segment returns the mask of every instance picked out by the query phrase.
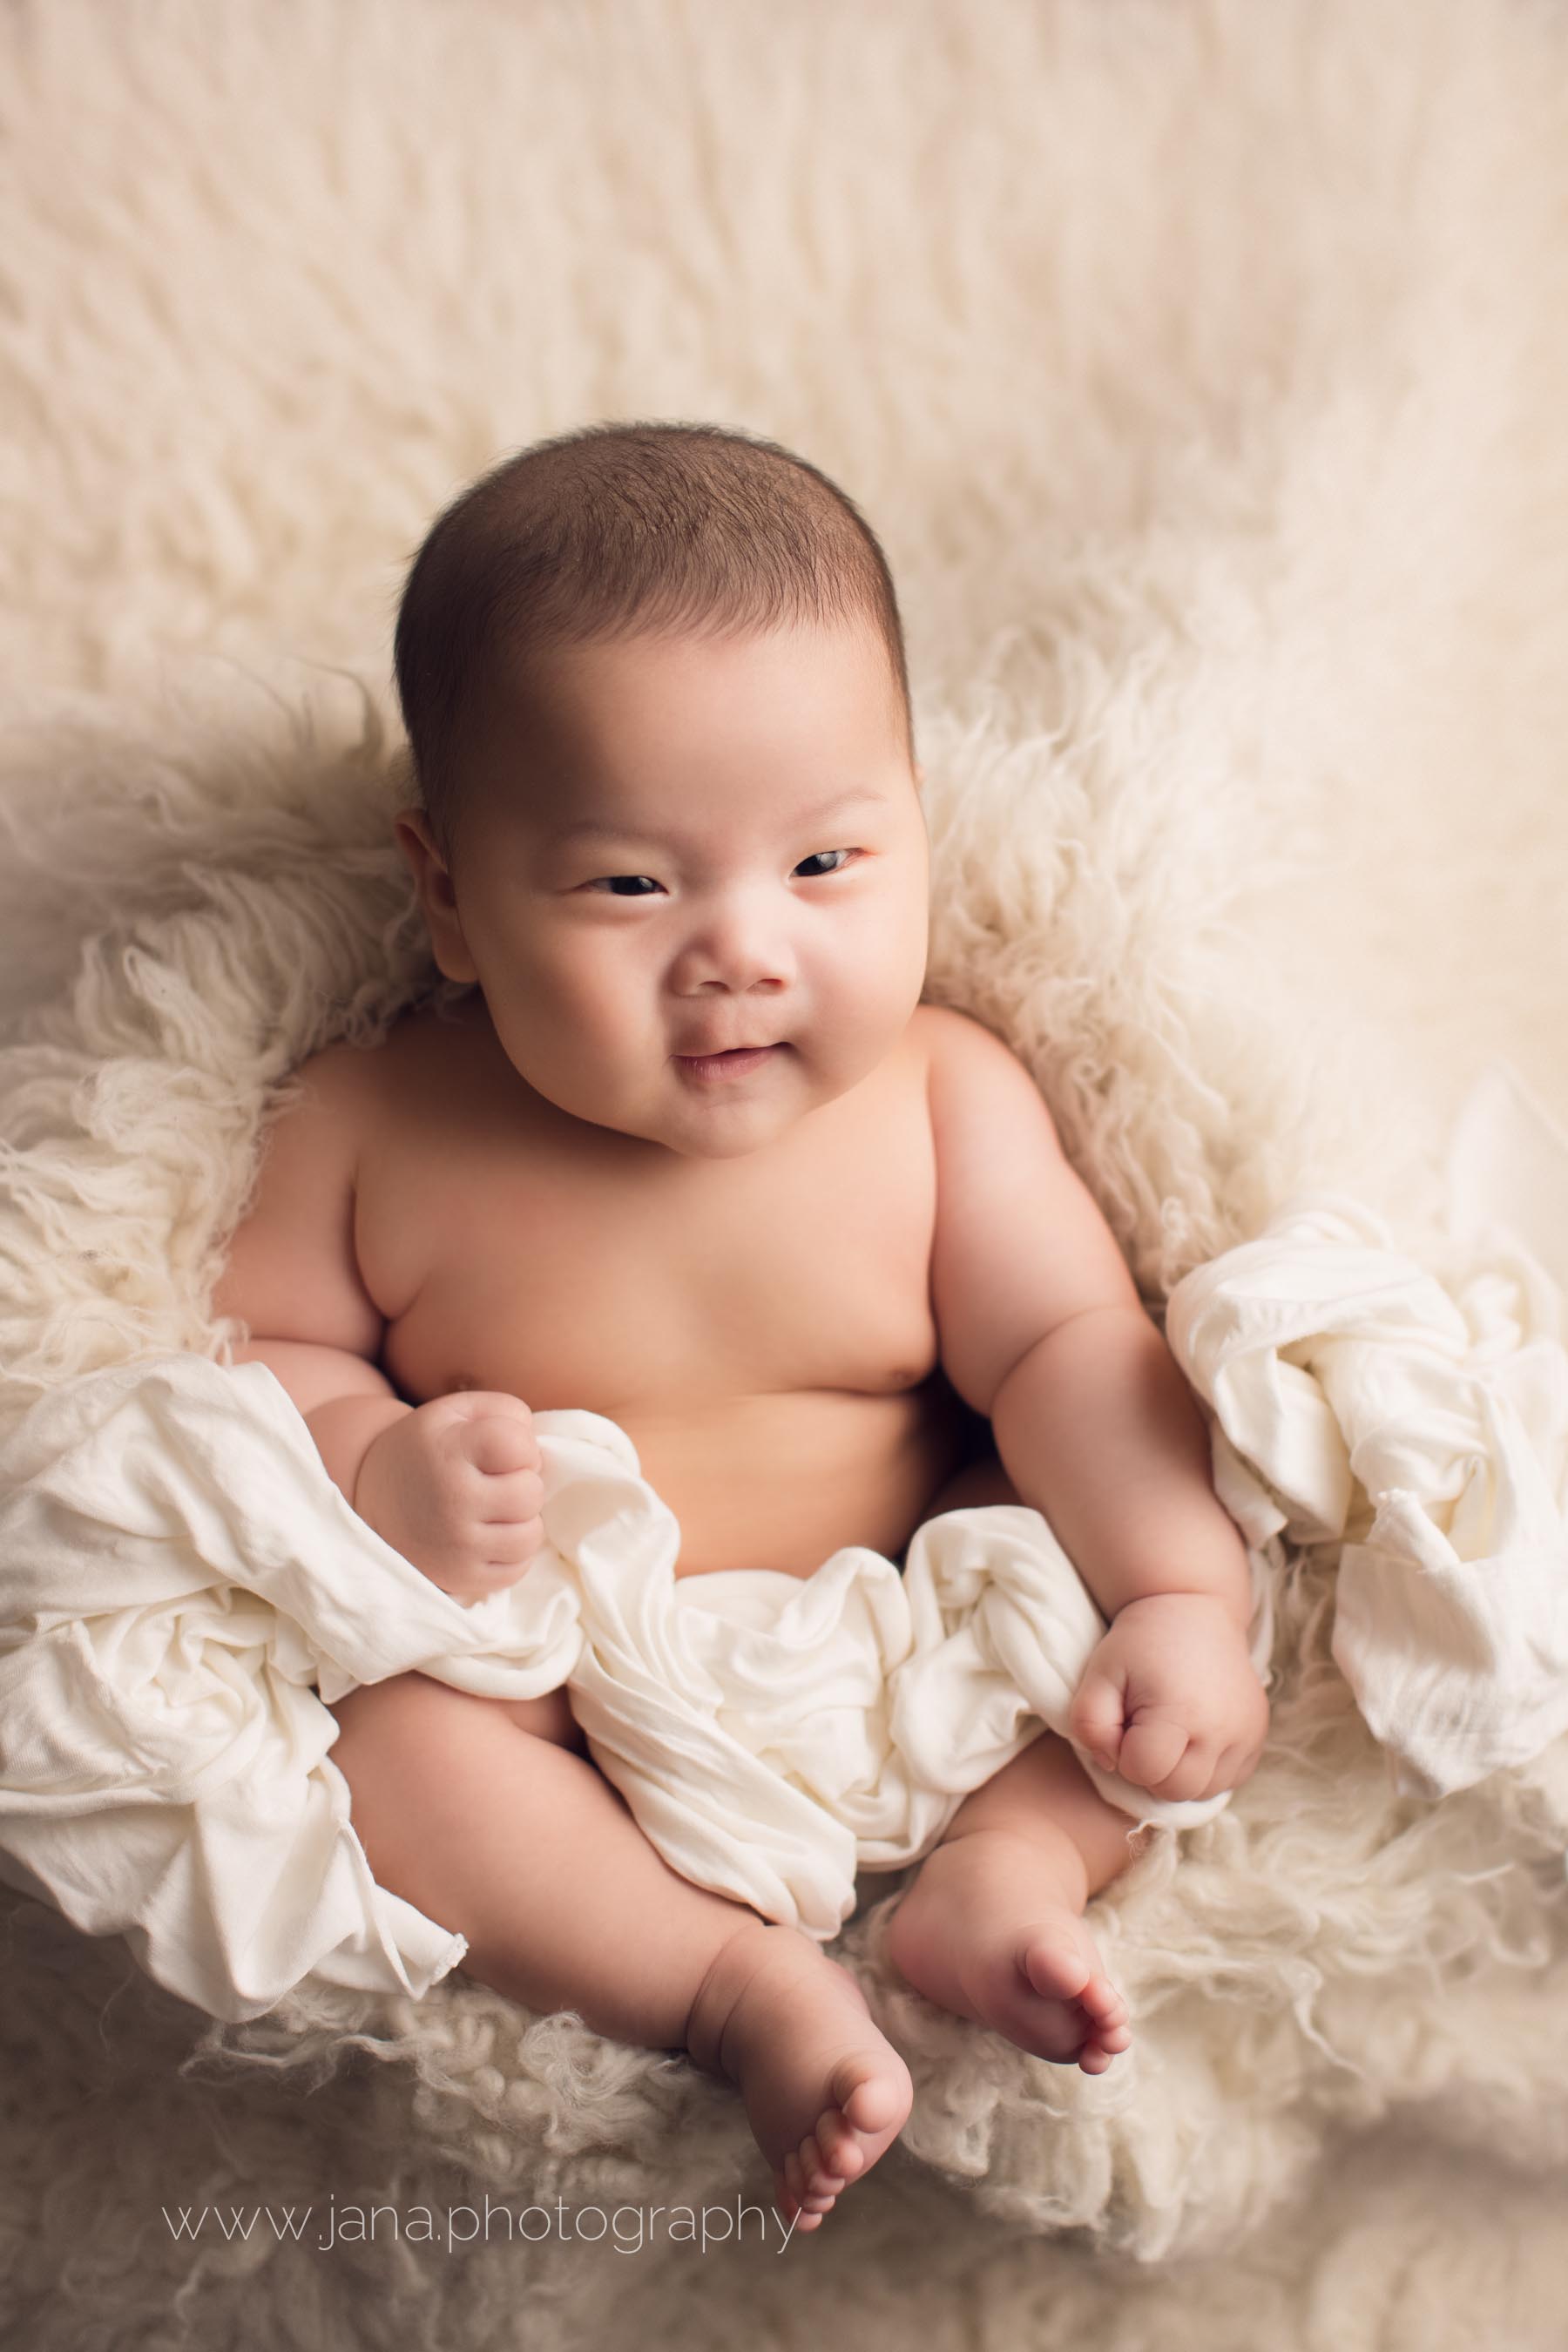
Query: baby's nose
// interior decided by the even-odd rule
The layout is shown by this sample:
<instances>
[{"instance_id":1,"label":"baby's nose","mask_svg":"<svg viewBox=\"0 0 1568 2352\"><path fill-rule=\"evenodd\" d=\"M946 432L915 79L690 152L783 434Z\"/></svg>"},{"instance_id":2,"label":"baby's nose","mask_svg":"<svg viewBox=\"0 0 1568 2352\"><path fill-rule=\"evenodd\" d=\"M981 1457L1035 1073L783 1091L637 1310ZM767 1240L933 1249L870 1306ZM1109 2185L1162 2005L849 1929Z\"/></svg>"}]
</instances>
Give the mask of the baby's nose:
<instances>
[{"instance_id":1,"label":"baby's nose","mask_svg":"<svg viewBox=\"0 0 1568 2352\"><path fill-rule=\"evenodd\" d=\"M717 911L687 946L678 983L685 990L710 992L719 986L735 993L759 992L776 994L792 984L795 957L777 923L759 921L754 913L735 909L730 912Z\"/></svg>"}]
</instances>

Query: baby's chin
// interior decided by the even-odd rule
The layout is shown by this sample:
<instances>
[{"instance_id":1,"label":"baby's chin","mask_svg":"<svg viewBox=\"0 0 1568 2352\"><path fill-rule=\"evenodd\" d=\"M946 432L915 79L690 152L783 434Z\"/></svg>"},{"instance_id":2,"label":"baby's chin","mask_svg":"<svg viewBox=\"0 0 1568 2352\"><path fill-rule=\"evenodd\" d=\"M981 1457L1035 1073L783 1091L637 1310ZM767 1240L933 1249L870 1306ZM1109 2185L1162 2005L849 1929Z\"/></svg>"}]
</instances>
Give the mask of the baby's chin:
<instances>
[{"instance_id":1,"label":"baby's chin","mask_svg":"<svg viewBox=\"0 0 1568 2352\"><path fill-rule=\"evenodd\" d=\"M797 1106L782 1114L778 1106L752 1108L738 1113L732 1106L721 1111L699 1106L696 1112L647 1104L636 1108L576 1096L567 1100L531 1079L527 1081L537 1104L547 1104L582 1128L596 1130L607 1139L617 1137L673 1157L717 1160L742 1157L763 1148L795 1126L803 1112Z\"/></svg>"},{"instance_id":2,"label":"baby's chin","mask_svg":"<svg viewBox=\"0 0 1568 2352\"><path fill-rule=\"evenodd\" d=\"M708 1138L697 1142L686 1138L670 1138L665 1147L671 1156L692 1161L721 1161L753 1156L777 1139L775 1133L771 1133L754 1139L731 1138L723 1142Z\"/></svg>"},{"instance_id":3,"label":"baby's chin","mask_svg":"<svg viewBox=\"0 0 1568 2352\"><path fill-rule=\"evenodd\" d=\"M715 1086L703 1093L672 1071L670 1091L633 1112L606 1112L600 1122L685 1159L719 1160L750 1156L783 1139L816 1105L817 1097L795 1087L778 1084L773 1072L736 1086L731 1093Z\"/></svg>"},{"instance_id":4,"label":"baby's chin","mask_svg":"<svg viewBox=\"0 0 1568 2352\"><path fill-rule=\"evenodd\" d=\"M787 1106L775 1100L770 1103L701 1105L647 1121L644 1130L649 1141L664 1145L672 1153L687 1159L716 1160L751 1156L780 1140L795 1128L811 1105L793 1099Z\"/></svg>"}]
</instances>

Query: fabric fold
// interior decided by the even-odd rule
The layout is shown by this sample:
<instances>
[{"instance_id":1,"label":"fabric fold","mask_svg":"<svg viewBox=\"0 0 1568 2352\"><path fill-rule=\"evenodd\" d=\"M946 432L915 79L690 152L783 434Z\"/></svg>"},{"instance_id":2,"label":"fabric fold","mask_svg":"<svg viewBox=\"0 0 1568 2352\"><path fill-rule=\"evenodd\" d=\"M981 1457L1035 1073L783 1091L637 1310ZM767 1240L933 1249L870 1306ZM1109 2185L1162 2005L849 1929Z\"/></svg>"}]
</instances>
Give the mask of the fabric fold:
<instances>
[{"instance_id":1,"label":"fabric fold","mask_svg":"<svg viewBox=\"0 0 1568 2352\"><path fill-rule=\"evenodd\" d=\"M1300 1195L1271 1220L1261 1236L1191 1272L1170 1294L1164 1328L1177 1361L1210 1409L1215 1488L1253 1544L1340 1545L1331 1651L1369 1728L1387 1751L1398 1790L1431 1801L1531 1759L1568 1727L1568 1372L1559 1270L1568 1254L1568 1145L1505 1064L1490 1064L1472 1089L1453 1131L1447 1171L1448 1239L1438 1267L1429 1271L1396 1249L1381 1217L1342 1195Z\"/></svg>"},{"instance_id":2,"label":"fabric fold","mask_svg":"<svg viewBox=\"0 0 1568 2352\"><path fill-rule=\"evenodd\" d=\"M679 1579L679 1529L618 1424L586 1411L538 1413L546 1541L516 1585L469 1609L448 1597L359 1518L327 1475L302 1417L266 1366L223 1367L183 1352L78 1376L37 1401L0 1451L0 1870L95 1934L124 1933L148 1973L219 2017L256 2015L305 1978L419 1992L462 1957L464 1940L374 1885L350 1818L329 1704L353 1687L414 1668L483 1696L523 1700L566 1685L594 1758L663 1856L687 1877L826 1940L853 1908L857 1869L897 1868L930 1851L964 1796L1047 1727L1066 1734L1067 1706L1105 1622L1040 1513L1015 1506L946 1512L915 1532L903 1570L864 1547L841 1548L810 1579L759 1569ZM1139 1820L1182 1827L1211 1817L1229 1798L1163 1802L1080 1758L1104 1793ZM1255 1654L1266 1678L1270 1615L1259 1570Z\"/></svg>"}]
</instances>

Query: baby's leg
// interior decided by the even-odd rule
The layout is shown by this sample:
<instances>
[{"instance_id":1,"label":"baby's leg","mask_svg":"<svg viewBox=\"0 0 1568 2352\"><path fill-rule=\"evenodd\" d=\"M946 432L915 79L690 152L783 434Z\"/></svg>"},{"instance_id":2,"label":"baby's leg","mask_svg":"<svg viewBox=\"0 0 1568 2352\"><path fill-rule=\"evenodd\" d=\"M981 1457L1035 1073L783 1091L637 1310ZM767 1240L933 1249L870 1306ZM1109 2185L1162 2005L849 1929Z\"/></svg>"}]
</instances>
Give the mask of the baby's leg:
<instances>
[{"instance_id":1,"label":"baby's leg","mask_svg":"<svg viewBox=\"0 0 1568 2352\"><path fill-rule=\"evenodd\" d=\"M928 1856L889 1922L888 1953L908 1980L937 2005L991 2026L1035 2054L1101 2073L1131 2042L1125 2004L1106 1979L1082 1916L1087 1901L1132 1860L1131 1818L1101 1800L1065 1740L1046 1732L958 1808L940 1845ZM963 1465L926 1507L927 1519L951 1509L1021 1502L992 1444Z\"/></svg>"},{"instance_id":2,"label":"baby's leg","mask_svg":"<svg viewBox=\"0 0 1568 2352\"><path fill-rule=\"evenodd\" d=\"M914 1988L941 2007L990 2026L1035 2055L1102 2073L1131 2041L1125 2004L1106 1978L1082 1916L1087 1901L1133 1859L1129 1842L1133 1819L1100 1797L1066 1741L1046 1731L989 1781L963 1801L940 1844L929 1854L889 1923L888 1955Z\"/></svg>"},{"instance_id":3,"label":"baby's leg","mask_svg":"<svg viewBox=\"0 0 1568 2352\"><path fill-rule=\"evenodd\" d=\"M477 1697L415 1672L352 1692L334 1707L341 1733L331 1753L350 1785L352 1819L378 1882L469 1940L464 1971L540 2013L570 2008L605 2036L658 2049L685 2048L700 2066L737 2083L758 2143L773 2168L782 2211L814 2230L841 2189L874 2163L908 2119L912 2087L903 2061L876 2028L855 1980L799 1930L769 1923L749 1907L697 1886L669 1868L641 1832L625 1801L591 1761L562 1694L523 1704Z\"/></svg>"}]
</instances>

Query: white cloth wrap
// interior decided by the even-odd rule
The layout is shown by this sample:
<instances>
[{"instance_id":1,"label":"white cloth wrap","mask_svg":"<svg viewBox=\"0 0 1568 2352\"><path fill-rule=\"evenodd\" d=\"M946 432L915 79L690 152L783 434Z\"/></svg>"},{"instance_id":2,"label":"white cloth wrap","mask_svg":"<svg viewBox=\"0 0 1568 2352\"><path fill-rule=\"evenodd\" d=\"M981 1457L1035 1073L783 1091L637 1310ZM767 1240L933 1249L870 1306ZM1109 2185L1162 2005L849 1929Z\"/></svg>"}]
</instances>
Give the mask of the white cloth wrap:
<instances>
[{"instance_id":1,"label":"white cloth wrap","mask_svg":"<svg viewBox=\"0 0 1568 2352\"><path fill-rule=\"evenodd\" d=\"M1441 1279L1392 1248L1384 1223L1368 1208L1336 1195L1301 1196L1271 1221L1264 1235L1193 1271L1171 1292L1164 1328L1174 1356L1209 1406L1215 1488L1252 1547L1340 1541L1331 1651L1404 1794L1433 1800L1532 1759L1568 1727L1568 1357L1562 1341L1568 1255L1568 1145L1505 1064L1492 1064L1475 1086L1455 1130L1447 1171L1450 1244Z\"/></svg>"},{"instance_id":2,"label":"white cloth wrap","mask_svg":"<svg viewBox=\"0 0 1568 2352\"><path fill-rule=\"evenodd\" d=\"M968 1507L929 1520L911 1540L904 1573L869 1549L842 1548L808 1579L756 1570L676 1579L679 1529L617 1424L588 1411L538 1414L547 1540L516 1587L465 1611L364 1525L328 1477L302 1418L271 1371L178 1353L79 1375L40 1397L0 1449L0 1874L95 1934L122 1933L150 1975L217 2017L258 2015L304 1979L419 1994L463 1957L466 1942L374 1882L350 1820L330 1702L413 1666L468 1691L521 1700L568 1685L595 1759L676 1870L825 1939L852 1907L855 1871L915 1861L938 1840L960 1801L1065 1713L1104 1621L1040 1514L1020 1507ZM1260 1238L1195 1271L1172 1294L1171 1344L1210 1409L1217 1485L1248 1541L1253 1576L1252 1656L1267 1684L1280 1541L1346 1537L1334 1651L1374 1732L1434 1790L1533 1753L1568 1720L1562 1504L1568 1399L1553 1280L1510 1240L1470 1271L1459 1300L1404 1257L1354 1202L1292 1202ZM1457 1158L1469 1224L1521 1165L1517 1107L1494 1104ZM1089 1779L1136 1823L1195 1824L1230 1799L1164 1803L1102 1771L1078 1749ZM1526 1118L1534 1202L1568 1197L1568 1147Z\"/></svg>"},{"instance_id":3,"label":"white cloth wrap","mask_svg":"<svg viewBox=\"0 0 1568 2352\"><path fill-rule=\"evenodd\" d=\"M374 1882L351 1822L329 1704L353 1687L416 1668L469 1692L521 1700L568 1685L593 1756L674 1869L822 1939L834 1935L853 1906L856 1867L893 1868L928 1852L965 1795L1065 1714L1105 1622L1039 1513L1015 1505L959 1509L927 1522L912 1538L904 1572L869 1549L843 1547L812 1578L753 1570L676 1578L680 1530L616 1423L584 1410L538 1413L546 1541L516 1585L469 1609L445 1594L359 1518L327 1475L302 1417L271 1371L177 1353L76 1377L37 1401L0 1452L0 1870L93 1933L123 1932L148 1973L216 2016L256 2015L310 1972L334 1982L420 1992L462 1957L466 1943ZM1228 1798L1163 1803L1083 1759L1100 1788L1136 1820L1179 1825L1209 1818ZM1271 1616L1260 1571L1255 1654L1266 1677Z\"/></svg>"}]
</instances>

